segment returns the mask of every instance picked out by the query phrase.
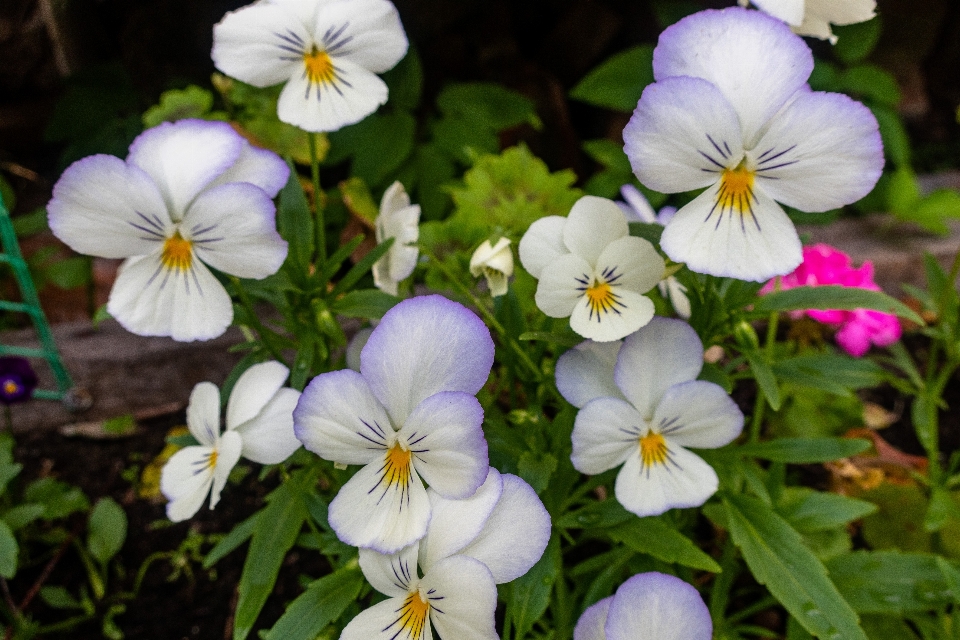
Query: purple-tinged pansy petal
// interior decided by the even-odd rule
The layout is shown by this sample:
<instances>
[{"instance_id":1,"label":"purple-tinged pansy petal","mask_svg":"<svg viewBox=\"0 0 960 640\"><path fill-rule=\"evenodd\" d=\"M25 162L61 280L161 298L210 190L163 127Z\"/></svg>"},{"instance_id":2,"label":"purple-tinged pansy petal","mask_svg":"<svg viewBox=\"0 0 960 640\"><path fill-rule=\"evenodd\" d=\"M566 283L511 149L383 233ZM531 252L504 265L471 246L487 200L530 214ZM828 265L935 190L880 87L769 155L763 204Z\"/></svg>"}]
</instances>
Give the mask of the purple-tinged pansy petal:
<instances>
[{"instance_id":1,"label":"purple-tinged pansy petal","mask_svg":"<svg viewBox=\"0 0 960 640\"><path fill-rule=\"evenodd\" d=\"M871 191L882 173L884 162L884 152L876 118L866 106L842 94L818 92L804 92L776 117L755 148L757 185L776 201L803 211L818 212L834 209L859 200Z\"/></svg>"},{"instance_id":2,"label":"purple-tinged pansy petal","mask_svg":"<svg viewBox=\"0 0 960 640\"><path fill-rule=\"evenodd\" d=\"M643 432L643 419L628 402L613 398L596 398L585 405L577 414L572 435L572 464L579 472L596 475L621 464L638 450L640 437Z\"/></svg>"},{"instance_id":3,"label":"purple-tinged pansy petal","mask_svg":"<svg viewBox=\"0 0 960 640\"><path fill-rule=\"evenodd\" d=\"M172 123L165 122L140 134L133 142L130 147L127 163L140 168L150 176L161 192L174 222L179 222L196 196L238 160L245 142L228 123L186 119Z\"/></svg>"},{"instance_id":4,"label":"purple-tinged pansy petal","mask_svg":"<svg viewBox=\"0 0 960 640\"><path fill-rule=\"evenodd\" d=\"M654 73L657 81L676 76L702 77L716 86L733 106L739 116L746 146L752 146L753 139L776 112L804 85L813 69L813 58L809 47L782 22L760 12L732 7L721 10L705 10L686 17L663 31L654 53Z\"/></svg>"},{"instance_id":5,"label":"purple-tinged pansy petal","mask_svg":"<svg viewBox=\"0 0 960 640\"><path fill-rule=\"evenodd\" d=\"M487 443L482 430L483 410L478 400L471 394L460 392L439 392L425 399L413 409L402 428L397 434L397 440L408 447L412 455L412 464L425 482L441 496L454 499L467 498L474 494L486 479L489 466Z\"/></svg>"},{"instance_id":6,"label":"purple-tinged pansy petal","mask_svg":"<svg viewBox=\"0 0 960 640\"><path fill-rule=\"evenodd\" d=\"M503 487L501 496L478 536L469 544L460 550L461 554L477 559L486 565L497 584L509 582L527 573L544 553L551 535L551 519L541 500L531 486L523 480L511 474L503 474Z\"/></svg>"},{"instance_id":7,"label":"purple-tinged pansy petal","mask_svg":"<svg viewBox=\"0 0 960 640\"><path fill-rule=\"evenodd\" d=\"M713 468L698 456L667 439L663 450L651 452L651 459L646 462L642 456L641 448L637 447L627 458L615 481L615 496L625 509L641 517L659 515L670 509L700 506L717 491L719 480Z\"/></svg>"},{"instance_id":8,"label":"purple-tinged pansy petal","mask_svg":"<svg viewBox=\"0 0 960 640\"><path fill-rule=\"evenodd\" d=\"M371 549L359 549L359 564L362 572L369 583L379 592L391 597L402 597L408 593L411 583L418 578L417 568L418 552L418 545L414 544L404 548L394 554L383 554Z\"/></svg>"},{"instance_id":9,"label":"purple-tinged pansy petal","mask_svg":"<svg viewBox=\"0 0 960 640\"><path fill-rule=\"evenodd\" d=\"M247 182L262 189L270 198L274 198L288 181L290 170L286 162L275 153L246 143L243 147L237 161L209 185L214 186L235 182Z\"/></svg>"},{"instance_id":10,"label":"purple-tinged pansy petal","mask_svg":"<svg viewBox=\"0 0 960 640\"><path fill-rule=\"evenodd\" d=\"M622 341L598 342L588 340L567 351L557 361L555 369L556 384L559 391L564 398L576 407L581 408L592 399L600 397L609 397L625 399L614 380L614 369L617 357Z\"/></svg>"},{"instance_id":11,"label":"purple-tinged pansy petal","mask_svg":"<svg viewBox=\"0 0 960 640\"><path fill-rule=\"evenodd\" d=\"M168 266L161 259L160 251L156 251L150 255L129 259L122 264L108 300L107 310L125 329L138 335L149 336L169 336L178 341L208 340L223 334L233 319L233 307L229 296L224 288L205 265L191 254L186 268Z\"/></svg>"},{"instance_id":12,"label":"purple-tinged pansy petal","mask_svg":"<svg viewBox=\"0 0 960 640\"><path fill-rule=\"evenodd\" d=\"M192 436L202 445L210 447L215 446L220 434L220 393L216 385L210 382L201 382L194 386L191 392L186 413L187 426Z\"/></svg>"},{"instance_id":13,"label":"purple-tinged pansy petal","mask_svg":"<svg viewBox=\"0 0 960 640\"><path fill-rule=\"evenodd\" d=\"M394 67L407 53L408 41L395 6L387 0L353 0L349 2L321 3L317 15L314 36L319 48L326 50L337 65L346 59L374 73L383 73Z\"/></svg>"},{"instance_id":14,"label":"purple-tinged pansy petal","mask_svg":"<svg viewBox=\"0 0 960 640\"><path fill-rule=\"evenodd\" d=\"M692 586L676 577L655 572L635 575L618 588L608 611L605 628L606 640L634 640L640 637L661 640L708 640L712 638L713 627L709 612L697 590Z\"/></svg>"},{"instance_id":15,"label":"purple-tinged pansy petal","mask_svg":"<svg viewBox=\"0 0 960 640\"><path fill-rule=\"evenodd\" d=\"M704 79L692 77L669 77L646 87L630 120L623 131L624 149L639 180L651 189L666 193L682 192L706 187L718 181L723 169L736 167L743 157L743 138L736 110L716 86Z\"/></svg>"},{"instance_id":16,"label":"purple-tinged pansy petal","mask_svg":"<svg viewBox=\"0 0 960 640\"><path fill-rule=\"evenodd\" d=\"M421 569L426 573L439 560L456 554L479 535L501 496L503 491L503 480L501 474L491 466L486 479L479 489L470 497L457 500L444 498L432 489L428 489L431 506L431 521L426 535L420 540L419 555Z\"/></svg>"},{"instance_id":17,"label":"purple-tinged pansy petal","mask_svg":"<svg viewBox=\"0 0 960 640\"><path fill-rule=\"evenodd\" d=\"M287 256L287 244L275 229L275 206L263 190L249 183L230 183L207 189L192 203L181 225L181 235L191 243L197 256L206 263L222 272L244 278L262 279L277 272Z\"/></svg>"},{"instance_id":18,"label":"purple-tinged pansy petal","mask_svg":"<svg viewBox=\"0 0 960 640\"><path fill-rule=\"evenodd\" d=\"M345 464L367 464L376 459L393 443L394 429L386 412L370 390L368 384L359 373L351 370L341 370L321 374L313 378L302 394L293 414L295 435L307 449L324 459Z\"/></svg>"},{"instance_id":19,"label":"purple-tinged pansy petal","mask_svg":"<svg viewBox=\"0 0 960 640\"><path fill-rule=\"evenodd\" d=\"M610 606L613 600L613 595L599 601L585 610L578 621L575 627L573 636L574 640L607 640L604 628Z\"/></svg>"},{"instance_id":20,"label":"purple-tinged pansy petal","mask_svg":"<svg viewBox=\"0 0 960 640\"><path fill-rule=\"evenodd\" d=\"M0 356L0 404L8 405L27 401L31 399L32 395L38 384L37 375L26 358L15 356Z\"/></svg>"},{"instance_id":21,"label":"purple-tinged pansy petal","mask_svg":"<svg viewBox=\"0 0 960 640\"><path fill-rule=\"evenodd\" d=\"M740 191L739 195L734 191L721 192L723 181L705 191L679 210L666 226L661 237L661 248L674 262L684 262L691 271L724 277L763 282L775 276L789 273L799 265L802 259L802 247L794 225L780 206L758 185Z\"/></svg>"},{"instance_id":22,"label":"purple-tinged pansy petal","mask_svg":"<svg viewBox=\"0 0 960 640\"><path fill-rule=\"evenodd\" d=\"M66 169L54 187L53 196L47 207L50 227L55 236L79 253L109 258L125 258L150 253L163 243L173 226L160 192L149 176L137 167L130 166L114 156L94 155L75 162Z\"/></svg>"},{"instance_id":23,"label":"purple-tinged pansy petal","mask_svg":"<svg viewBox=\"0 0 960 640\"><path fill-rule=\"evenodd\" d=\"M493 363L494 345L489 331L479 317L464 306L438 295L430 295L405 300L386 313L361 352L361 372L373 392L397 424L403 424L416 406L426 398L440 391L459 391L475 395L486 381Z\"/></svg>"},{"instance_id":24,"label":"purple-tinged pansy petal","mask_svg":"<svg viewBox=\"0 0 960 640\"><path fill-rule=\"evenodd\" d=\"M617 385L643 418L651 419L657 404L667 389L674 384L696 379L703 365L703 346L695 331L686 323L679 320L656 317L649 324L627 338L620 350L614 374Z\"/></svg>"},{"instance_id":25,"label":"purple-tinged pansy petal","mask_svg":"<svg viewBox=\"0 0 960 640\"><path fill-rule=\"evenodd\" d=\"M608 199L594 196L583 196L575 203L570 211L563 229L564 243L570 251L583 259L592 266L596 265L598 258L609 244L629 234L629 229L625 218L614 202Z\"/></svg>"},{"instance_id":26,"label":"purple-tinged pansy petal","mask_svg":"<svg viewBox=\"0 0 960 640\"><path fill-rule=\"evenodd\" d=\"M656 409L653 420L657 432L685 447L704 448L718 448L730 443L743 431L744 414L720 385L705 381L695 380L674 385L667 389Z\"/></svg>"},{"instance_id":27,"label":"purple-tinged pansy petal","mask_svg":"<svg viewBox=\"0 0 960 640\"><path fill-rule=\"evenodd\" d=\"M519 257L522 265L534 278L539 279L547 266L560 256L570 253L563 240L563 231L567 218L559 216L547 216L532 223L520 241L518 248Z\"/></svg>"},{"instance_id":28,"label":"purple-tinged pansy petal","mask_svg":"<svg viewBox=\"0 0 960 640\"><path fill-rule=\"evenodd\" d=\"M256 416L266 405L283 385L289 374L289 369L283 364L277 361L270 361L256 364L245 370L236 381L231 392L226 409L226 429L232 429Z\"/></svg>"}]
</instances>

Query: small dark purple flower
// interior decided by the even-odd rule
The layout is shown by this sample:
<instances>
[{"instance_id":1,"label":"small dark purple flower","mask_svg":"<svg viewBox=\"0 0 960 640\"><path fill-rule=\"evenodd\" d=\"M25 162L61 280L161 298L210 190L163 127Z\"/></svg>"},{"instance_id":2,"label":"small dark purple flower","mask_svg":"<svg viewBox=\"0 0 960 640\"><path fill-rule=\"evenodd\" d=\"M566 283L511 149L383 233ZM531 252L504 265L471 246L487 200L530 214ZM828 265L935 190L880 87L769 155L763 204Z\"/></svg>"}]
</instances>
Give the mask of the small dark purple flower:
<instances>
[{"instance_id":1,"label":"small dark purple flower","mask_svg":"<svg viewBox=\"0 0 960 640\"><path fill-rule=\"evenodd\" d=\"M13 356L0 357L0 403L8 405L29 400L38 383L37 376L30 364L25 358Z\"/></svg>"}]
</instances>

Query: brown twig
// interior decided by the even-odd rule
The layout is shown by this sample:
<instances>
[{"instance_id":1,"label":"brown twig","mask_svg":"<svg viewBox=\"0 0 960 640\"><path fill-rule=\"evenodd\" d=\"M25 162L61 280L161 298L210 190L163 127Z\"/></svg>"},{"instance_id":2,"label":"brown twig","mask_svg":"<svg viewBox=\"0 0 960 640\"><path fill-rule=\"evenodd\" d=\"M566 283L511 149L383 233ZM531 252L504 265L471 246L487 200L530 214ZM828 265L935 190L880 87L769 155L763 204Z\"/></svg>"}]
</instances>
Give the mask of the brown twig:
<instances>
[{"instance_id":1,"label":"brown twig","mask_svg":"<svg viewBox=\"0 0 960 640\"><path fill-rule=\"evenodd\" d=\"M6 578L0 577L0 591L1 589L6 604L11 611L11 615L14 620L18 620L21 616L20 610L18 609L13 601ZM4 640L10 640L15 627L12 625L5 631Z\"/></svg>"},{"instance_id":2,"label":"brown twig","mask_svg":"<svg viewBox=\"0 0 960 640\"><path fill-rule=\"evenodd\" d=\"M25 610L32 600L39 592L44 583L49 577L55 566L63 556L71 542L76 538L78 532L74 531L68 537L60 546L55 554L48 562L39 576L23 599L19 607L20 612Z\"/></svg>"}]
</instances>

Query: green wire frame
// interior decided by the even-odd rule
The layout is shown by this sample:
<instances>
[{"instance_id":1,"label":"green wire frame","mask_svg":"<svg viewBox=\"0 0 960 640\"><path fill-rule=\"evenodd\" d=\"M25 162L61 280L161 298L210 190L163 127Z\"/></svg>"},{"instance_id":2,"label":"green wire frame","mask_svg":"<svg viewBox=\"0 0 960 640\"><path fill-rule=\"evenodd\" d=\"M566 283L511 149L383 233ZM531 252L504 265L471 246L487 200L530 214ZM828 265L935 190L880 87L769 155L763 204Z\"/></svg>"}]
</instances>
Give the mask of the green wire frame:
<instances>
[{"instance_id":1,"label":"green wire frame","mask_svg":"<svg viewBox=\"0 0 960 640\"><path fill-rule=\"evenodd\" d=\"M0 255L0 262L10 265L13 270L24 302L15 302L0 300L0 311L22 312L30 316L43 348L38 349L12 346L0 344L0 355L11 355L32 358L43 358L48 362L53 372L57 386L57 390L35 389L32 398L61 401L70 404L72 400L73 382L63 363L55 343L49 324L41 307L37 292L25 261L23 258L10 215L0 197L0 241L3 251Z\"/></svg>"}]
</instances>

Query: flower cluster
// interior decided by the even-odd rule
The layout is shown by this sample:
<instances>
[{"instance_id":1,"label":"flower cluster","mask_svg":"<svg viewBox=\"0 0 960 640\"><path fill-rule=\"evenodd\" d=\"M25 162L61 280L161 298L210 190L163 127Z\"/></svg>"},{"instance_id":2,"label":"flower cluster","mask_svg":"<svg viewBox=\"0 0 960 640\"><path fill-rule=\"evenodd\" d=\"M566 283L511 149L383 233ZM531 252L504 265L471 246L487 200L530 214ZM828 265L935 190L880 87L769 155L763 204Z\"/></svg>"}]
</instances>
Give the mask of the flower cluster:
<instances>
[{"instance_id":1,"label":"flower cluster","mask_svg":"<svg viewBox=\"0 0 960 640\"><path fill-rule=\"evenodd\" d=\"M655 82L646 88L624 133L625 149L636 175L644 185L666 194L706 188L666 223L660 246L673 261L684 262L696 272L760 282L789 272L801 262L801 245L794 226L778 202L805 211L827 211L855 201L869 193L880 176L884 161L877 121L868 108L844 95L811 91L806 84L814 65L809 47L783 23L760 12L734 7L718 11L708 10L686 17L662 32L653 57Z\"/></svg>"},{"instance_id":2,"label":"flower cluster","mask_svg":"<svg viewBox=\"0 0 960 640\"><path fill-rule=\"evenodd\" d=\"M800 286L836 285L879 291L880 287L874 282L872 263L868 260L859 268L854 268L848 255L828 245L822 243L803 248L803 262L791 273L767 283L761 290L762 295L778 289L785 290ZM795 312L796 316L804 315L837 328L836 341L849 354L859 357L864 355L871 346L888 346L900 339L902 329L896 315L867 309L843 310L811 310Z\"/></svg>"}]
</instances>

